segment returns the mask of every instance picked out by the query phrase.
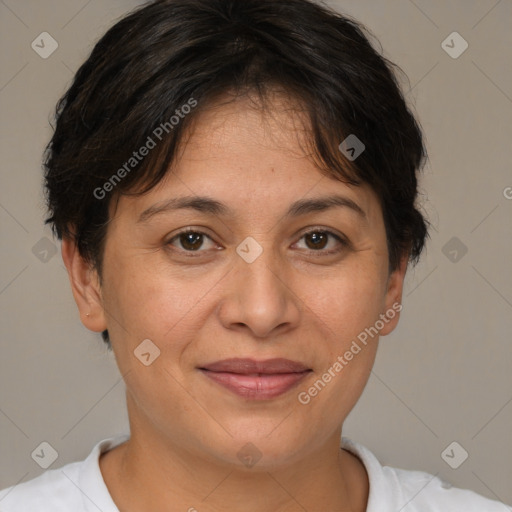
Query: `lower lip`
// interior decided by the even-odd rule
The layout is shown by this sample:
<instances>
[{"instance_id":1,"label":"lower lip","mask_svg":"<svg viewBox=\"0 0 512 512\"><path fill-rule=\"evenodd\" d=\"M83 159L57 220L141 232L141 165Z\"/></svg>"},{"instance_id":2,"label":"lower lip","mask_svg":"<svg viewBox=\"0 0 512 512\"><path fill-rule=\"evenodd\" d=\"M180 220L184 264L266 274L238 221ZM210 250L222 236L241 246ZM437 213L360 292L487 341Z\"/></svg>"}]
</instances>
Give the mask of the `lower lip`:
<instances>
[{"instance_id":1,"label":"lower lip","mask_svg":"<svg viewBox=\"0 0 512 512\"><path fill-rule=\"evenodd\" d=\"M274 398L288 391L296 385L310 373L310 371L297 373L271 374L256 376L237 374L225 372L214 372L202 369L201 372L209 378L238 395L248 399L261 400Z\"/></svg>"}]
</instances>

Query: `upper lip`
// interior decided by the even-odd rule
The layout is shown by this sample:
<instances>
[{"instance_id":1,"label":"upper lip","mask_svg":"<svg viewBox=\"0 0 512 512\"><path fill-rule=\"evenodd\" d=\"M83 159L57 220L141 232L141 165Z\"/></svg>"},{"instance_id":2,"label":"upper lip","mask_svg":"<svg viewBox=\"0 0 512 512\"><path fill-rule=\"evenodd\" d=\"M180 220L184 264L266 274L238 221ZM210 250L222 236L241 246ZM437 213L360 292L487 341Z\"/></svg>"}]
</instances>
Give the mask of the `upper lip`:
<instances>
[{"instance_id":1,"label":"upper lip","mask_svg":"<svg viewBox=\"0 0 512 512\"><path fill-rule=\"evenodd\" d=\"M249 358L231 358L210 363L200 367L200 369L204 369L216 372L225 372L241 374L269 374L292 373L300 373L311 369L299 362L294 361L282 358L278 358L263 360L257 360Z\"/></svg>"}]
</instances>

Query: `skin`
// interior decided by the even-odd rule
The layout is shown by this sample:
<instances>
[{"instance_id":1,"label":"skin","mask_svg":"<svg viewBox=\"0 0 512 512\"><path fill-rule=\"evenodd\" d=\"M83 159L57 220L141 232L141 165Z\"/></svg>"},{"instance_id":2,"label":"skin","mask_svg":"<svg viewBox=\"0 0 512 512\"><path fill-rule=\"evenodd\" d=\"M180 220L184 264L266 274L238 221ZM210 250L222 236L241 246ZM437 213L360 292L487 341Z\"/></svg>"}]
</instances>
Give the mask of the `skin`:
<instances>
[{"instance_id":1,"label":"skin","mask_svg":"<svg viewBox=\"0 0 512 512\"><path fill-rule=\"evenodd\" d=\"M389 274L385 229L380 204L371 187L352 187L322 174L303 150L300 114L290 109L284 98L274 97L271 117L243 99L202 112L196 119L186 144L164 181L144 196L121 196L108 227L101 282L92 267L83 260L71 240L63 240L62 252L83 324L92 331L109 330L116 361L125 380L131 439L100 457L100 468L107 486L120 511L261 512L366 511L369 486L367 473L359 459L339 447L343 422L363 392L377 354L377 335L305 406L298 401L297 394L313 385L362 332L401 300L407 257L396 271ZM231 393L204 376L196 367L228 357L286 358L305 363L312 371L296 388L271 400L251 401ZM186 209L159 214L142 223L137 221L142 211L169 198L194 195L209 196L231 207L233 215L222 216ZM288 218L283 215L295 200L335 194L350 198L365 211L366 221L348 207L336 207ZM160 348L160 356L146 367L134 355L135 348L147 338ZM236 247L250 235L264 250L254 262L248 263L237 254ZM261 452L261 458L249 469L236 455L249 442ZM328 230L350 241L342 246L332 235L317 246L304 232ZM208 234L193 245L175 234L190 226ZM381 336L391 333L399 321L398 312L380 332Z\"/></svg>"}]
</instances>

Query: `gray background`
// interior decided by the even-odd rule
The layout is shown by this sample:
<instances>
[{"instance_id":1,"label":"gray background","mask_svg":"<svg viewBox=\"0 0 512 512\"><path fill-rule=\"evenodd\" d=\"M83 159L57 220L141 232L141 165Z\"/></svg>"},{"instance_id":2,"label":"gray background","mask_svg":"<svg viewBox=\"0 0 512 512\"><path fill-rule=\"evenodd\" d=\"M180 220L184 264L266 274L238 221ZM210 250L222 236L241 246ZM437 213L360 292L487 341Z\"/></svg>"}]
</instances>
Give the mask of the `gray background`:
<instances>
[{"instance_id":1,"label":"gray background","mask_svg":"<svg viewBox=\"0 0 512 512\"><path fill-rule=\"evenodd\" d=\"M512 114L511 37L512 1L424 0L346 0L329 3L364 23L382 43L384 54L401 66L411 80L403 85L425 130L430 159L421 182L421 207L434 225L423 261L407 273L401 322L394 333L382 338L374 371L363 396L344 426L344 435L368 446L386 465L426 471L487 496L512 504L512 343L512 157L511 130ZM1 344L0 401L0 488L33 478L43 472L30 455L43 440L49 442L59 454L51 469L85 457L98 440L128 430L123 384L114 362L98 336L81 326L60 255L60 245L43 225L44 201L41 189L41 154L52 133L48 122L55 104L95 42L115 20L140 2L124 0L5 0L0 2L0 49L1 154L0 225L2 239L0 275ZM42 32L49 32L60 46L45 60L30 47L33 40ZM452 469L440 455L455 440L470 456L458 469ZM454 60L440 45L455 30L470 44L467 50ZM461 448L455 448L452 460L460 458Z\"/></svg>"}]
</instances>

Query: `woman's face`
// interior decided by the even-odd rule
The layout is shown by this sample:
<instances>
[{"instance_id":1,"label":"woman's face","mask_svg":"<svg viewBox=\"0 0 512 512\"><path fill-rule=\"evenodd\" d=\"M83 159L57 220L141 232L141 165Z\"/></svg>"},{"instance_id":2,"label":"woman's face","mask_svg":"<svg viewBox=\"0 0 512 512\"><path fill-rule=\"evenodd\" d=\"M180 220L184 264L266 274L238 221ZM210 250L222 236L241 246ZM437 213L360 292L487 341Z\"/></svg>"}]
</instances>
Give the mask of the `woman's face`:
<instances>
[{"instance_id":1,"label":"woman's face","mask_svg":"<svg viewBox=\"0 0 512 512\"><path fill-rule=\"evenodd\" d=\"M297 133L297 115L279 109L279 101L272 120L242 100L201 114L176 165L161 184L142 197L121 197L108 230L104 256L102 287L97 289L99 300L84 307L84 323L93 330L108 328L118 366L126 384L132 434L175 443L196 456L241 466L249 441L261 455L258 467L290 463L325 444L339 429L361 394L369 376L377 348L378 335L367 336L366 344L361 343L366 328L384 325L379 334L391 333L399 319L393 304L400 302L405 266L389 276L385 228L377 197L368 186L352 187L322 175L302 152ZM309 370L292 388L273 397L263 395L243 396L217 383L199 368L226 358L284 358L304 364ZM202 196L222 205L222 211L206 204L172 210L167 201ZM336 195L358 206L331 205L297 208L297 202L323 201ZM186 228L198 233L178 236ZM392 318L383 322L384 314L391 310Z\"/></svg>"}]
</instances>

